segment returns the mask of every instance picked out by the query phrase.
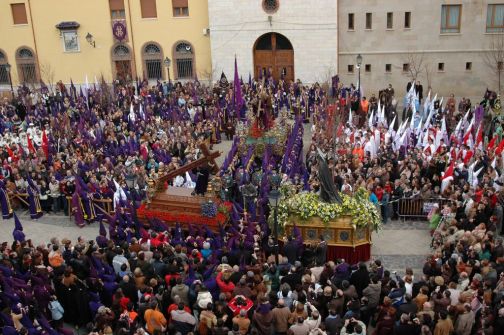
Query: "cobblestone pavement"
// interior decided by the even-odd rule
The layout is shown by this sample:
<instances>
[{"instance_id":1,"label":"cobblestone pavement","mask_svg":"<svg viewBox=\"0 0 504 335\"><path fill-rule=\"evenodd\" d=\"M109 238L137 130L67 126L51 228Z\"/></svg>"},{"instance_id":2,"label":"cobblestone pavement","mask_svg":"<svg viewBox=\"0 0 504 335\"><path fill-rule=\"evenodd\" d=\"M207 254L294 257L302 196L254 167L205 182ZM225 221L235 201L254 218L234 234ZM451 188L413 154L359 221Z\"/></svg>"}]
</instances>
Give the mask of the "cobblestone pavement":
<instances>
[{"instance_id":1,"label":"cobblestone pavement","mask_svg":"<svg viewBox=\"0 0 504 335\"><path fill-rule=\"evenodd\" d=\"M393 221L386 224L380 232L372 234L373 243L371 253L373 259L380 259L386 268L392 271L397 271L399 275L403 275L406 267L411 267L418 278L422 272L423 264L430 251L430 245L431 239L427 222L417 221L406 222L398 221Z\"/></svg>"}]
</instances>

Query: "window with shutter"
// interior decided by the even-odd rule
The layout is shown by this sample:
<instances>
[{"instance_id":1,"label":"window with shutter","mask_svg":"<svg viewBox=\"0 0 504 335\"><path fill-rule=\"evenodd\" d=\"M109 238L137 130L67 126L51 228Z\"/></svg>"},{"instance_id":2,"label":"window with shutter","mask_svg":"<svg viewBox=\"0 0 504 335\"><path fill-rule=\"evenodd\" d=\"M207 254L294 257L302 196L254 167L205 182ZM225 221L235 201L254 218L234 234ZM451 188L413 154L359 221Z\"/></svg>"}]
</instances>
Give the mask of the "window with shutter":
<instances>
[{"instance_id":1,"label":"window with shutter","mask_svg":"<svg viewBox=\"0 0 504 335\"><path fill-rule=\"evenodd\" d=\"M113 19L124 19L125 17L125 11L124 0L109 0L109 6L112 20Z\"/></svg>"},{"instance_id":2,"label":"window with shutter","mask_svg":"<svg viewBox=\"0 0 504 335\"><path fill-rule=\"evenodd\" d=\"M141 12L142 18L157 18L156 0L140 0L141 8Z\"/></svg>"},{"instance_id":3,"label":"window with shutter","mask_svg":"<svg viewBox=\"0 0 504 335\"><path fill-rule=\"evenodd\" d=\"M124 0L109 0L109 4L110 10L124 10L125 8L124 4Z\"/></svg>"},{"instance_id":4,"label":"window with shutter","mask_svg":"<svg viewBox=\"0 0 504 335\"><path fill-rule=\"evenodd\" d=\"M442 5L441 28L441 33L460 33L462 5Z\"/></svg>"},{"instance_id":5,"label":"window with shutter","mask_svg":"<svg viewBox=\"0 0 504 335\"><path fill-rule=\"evenodd\" d=\"M20 24L26 24L28 23L25 5L24 3L15 3L11 5L12 14L13 18L13 22L15 25Z\"/></svg>"},{"instance_id":6,"label":"window with shutter","mask_svg":"<svg viewBox=\"0 0 504 335\"><path fill-rule=\"evenodd\" d=\"M184 16L189 16L188 0L172 0L173 16L177 17Z\"/></svg>"}]
</instances>

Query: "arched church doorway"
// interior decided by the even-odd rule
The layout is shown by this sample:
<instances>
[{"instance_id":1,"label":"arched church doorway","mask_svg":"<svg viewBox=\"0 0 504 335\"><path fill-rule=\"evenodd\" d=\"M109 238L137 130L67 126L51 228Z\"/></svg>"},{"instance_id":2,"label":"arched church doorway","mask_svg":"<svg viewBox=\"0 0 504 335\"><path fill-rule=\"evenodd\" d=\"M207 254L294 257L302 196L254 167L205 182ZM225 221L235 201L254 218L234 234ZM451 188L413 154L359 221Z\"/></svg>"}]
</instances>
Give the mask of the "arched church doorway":
<instances>
[{"instance_id":1,"label":"arched church doorway","mask_svg":"<svg viewBox=\"0 0 504 335\"><path fill-rule=\"evenodd\" d=\"M294 51L291 42L284 35L277 33L268 33L259 37L256 41L253 48L254 58L254 74L256 79L257 79L271 75L276 80L283 78L288 81L290 80L294 80Z\"/></svg>"}]
</instances>

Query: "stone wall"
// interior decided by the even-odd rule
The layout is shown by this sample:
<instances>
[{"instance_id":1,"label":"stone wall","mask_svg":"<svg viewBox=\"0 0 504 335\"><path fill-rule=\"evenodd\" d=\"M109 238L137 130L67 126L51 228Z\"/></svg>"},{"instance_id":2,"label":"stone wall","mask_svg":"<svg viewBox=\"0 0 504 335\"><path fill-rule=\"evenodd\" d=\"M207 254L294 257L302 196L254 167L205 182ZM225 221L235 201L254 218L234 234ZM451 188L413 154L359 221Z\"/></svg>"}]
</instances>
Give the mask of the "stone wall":
<instances>
[{"instance_id":1,"label":"stone wall","mask_svg":"<svg viewBox=\"0 0 504 335\"><path fill-rule=\"evenodd\" d=\"M503 41L503 34L486 33L486 24L488 4L495 1L448 0L444 1L434 0L412 1L390 0L386 1L370 0L339 0L339 72L343 82L357 83L357 69L352 73L348 73L348 65L356 63L356 56L360 53L364 59L361 71L361 81L365 94L375 93L391 83L397 91L396 95L400 100L404 96L406 84L412 78L412 74L403 71L403 64L411 62L416 63L422 62L418 78L423 84L425 94L430 83L434 93L447 97L451 92L460 97L481 98L486 87L498 90L497 74L486 65L484 54L488 52L492 41ZM441 34L441 9L443 4L462 4L460 33ZM348 13L354 13L355 29L348 30ZM404 28L405 12L411 12L411 28ZM372 13L372 29L365 29L366 13ZM387 12L393 12L393 29L387 29ZM365 64L371 64L371 72L365 72ZM391 64L391 71L386 73L385 64ZM444 70L438 70L439 63L444 63ZM466 69L467 62L471 62L471 69Z\"/></svg>"},{"instance_id":2,"label":"stone wall","mask_svg":"<svg viewBox=\"0 0 504 335\"><path fill-rule=\"evenodd\" d=\"M280 5L277 12L269 14L264 11L260 0L208 0L212 61L212 72L215 81L223 70L230 81L233 77L234 65L234 57L236 53L239 73L246 80L250 71L253 76L253 47L256 40L262 35L269 32L276 32L282 34L288 38L294 47L294 64L295 78L299 78L304 82L326 81L336 73L337 61L337 0L317 0L315 7L314 2L302 0L280 0Z\"/></svg>"}]
</instances>

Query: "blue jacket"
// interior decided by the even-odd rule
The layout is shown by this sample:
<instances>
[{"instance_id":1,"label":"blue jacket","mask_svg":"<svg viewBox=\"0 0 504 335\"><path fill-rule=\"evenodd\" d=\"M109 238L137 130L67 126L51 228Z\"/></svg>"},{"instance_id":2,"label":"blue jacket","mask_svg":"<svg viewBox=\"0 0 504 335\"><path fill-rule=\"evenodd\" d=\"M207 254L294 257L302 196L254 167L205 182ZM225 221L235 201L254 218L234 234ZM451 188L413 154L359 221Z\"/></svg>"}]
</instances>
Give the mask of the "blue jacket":
<instances>
[{"instance_id":1,"label":"blue jacket","mask_svg":"<svg viewBox=\"0 0 504 335\"><path fill-rule=\"evenodd\" d=\"M55 300L49 303L49 308L51 312L52 319L56 321L61 319L62 317L63 319L64 310L59 301Z\"/></svg>"}]
</instances>

